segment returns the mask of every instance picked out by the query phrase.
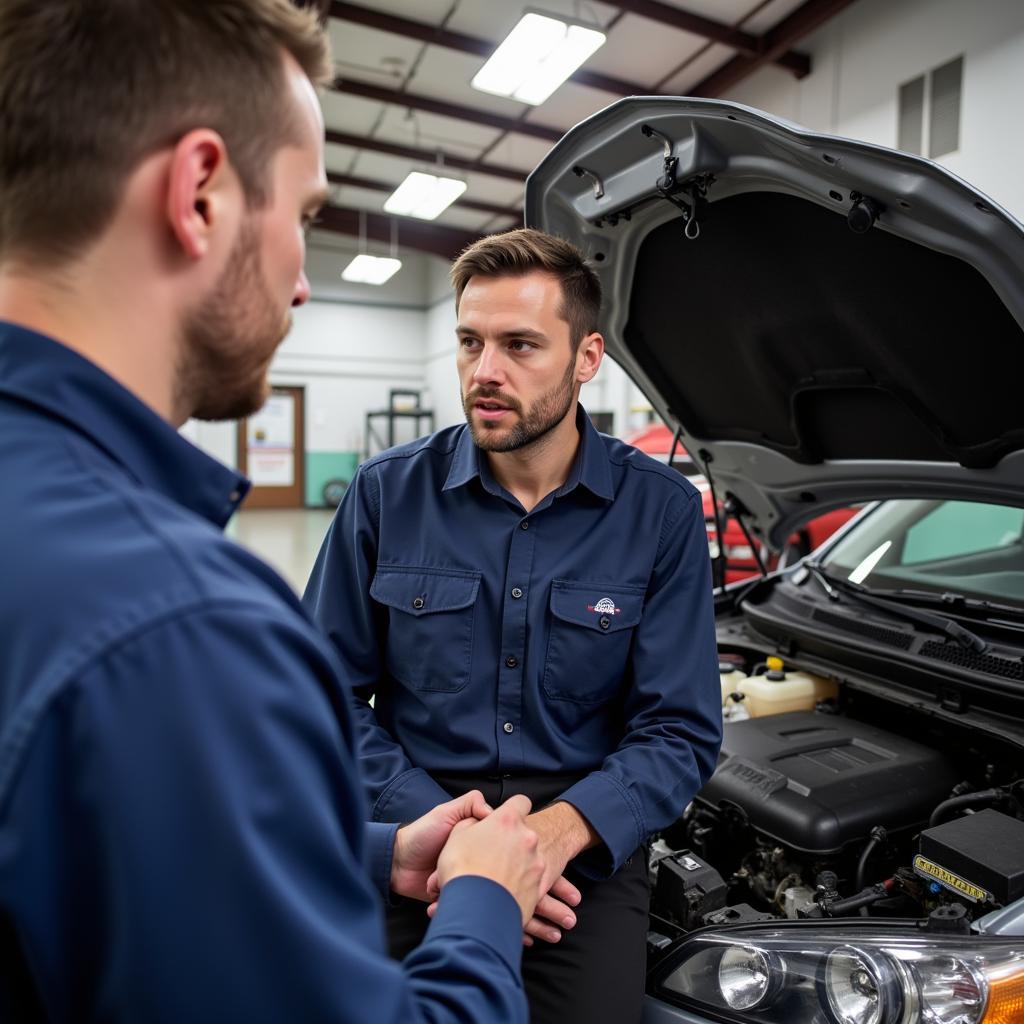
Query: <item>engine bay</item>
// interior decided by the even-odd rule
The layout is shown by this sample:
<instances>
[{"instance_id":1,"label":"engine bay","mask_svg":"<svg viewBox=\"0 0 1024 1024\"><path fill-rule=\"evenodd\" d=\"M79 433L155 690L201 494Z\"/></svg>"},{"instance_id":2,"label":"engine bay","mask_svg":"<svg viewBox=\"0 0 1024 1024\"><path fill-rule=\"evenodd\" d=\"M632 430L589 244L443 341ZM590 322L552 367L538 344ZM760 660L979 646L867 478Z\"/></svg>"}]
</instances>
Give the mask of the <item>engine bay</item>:
<instances>
[{"instance_id":1,"label":"engine bay","mask_svg":"<svg viewBox=\"0 0 1024 1024\"><path fill-rule=\"evenodd\" d=\"M1024 781L1019 748L974 731L969 722L947 721L882 695L885 689L827 677L738 646L722 648L724 738L717 769L677 823L663 832L651 851L652 901L650 952L654 957L682 934L711 925L755 923L774 920L853 918L920 919L936 929L967 931L973 921L1024 896ZM784 698L772 702L771 675Z\"/></svg>"}]
</instances>

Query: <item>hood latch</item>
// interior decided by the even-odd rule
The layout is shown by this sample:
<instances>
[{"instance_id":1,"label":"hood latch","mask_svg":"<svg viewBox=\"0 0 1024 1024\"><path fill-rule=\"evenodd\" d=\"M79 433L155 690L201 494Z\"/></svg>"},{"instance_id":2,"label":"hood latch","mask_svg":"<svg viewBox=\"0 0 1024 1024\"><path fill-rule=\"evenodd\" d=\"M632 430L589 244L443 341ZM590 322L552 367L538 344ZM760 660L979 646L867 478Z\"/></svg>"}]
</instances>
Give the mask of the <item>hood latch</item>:
<instances>
[{"instance_id":1,"label":"hood latch","mask_svg":"<svg viewBox=\"0 0 1024 1024\"><path fill-rule=\"evenodd\" d=\"M683 216L685 237L692 242L699 237L700 229L698 218L698 203L706 197L707 189L714 179L710 174L699 175L681 186L677 179L678 159L674 154L674 142L668 136L644 123L641 127L641 132L645 137L659 140L664 147L662 173L654 183L660 195L679 209ZM687 196L688 202L678 196L682 192Z\"/></svg>"}]
</instances>

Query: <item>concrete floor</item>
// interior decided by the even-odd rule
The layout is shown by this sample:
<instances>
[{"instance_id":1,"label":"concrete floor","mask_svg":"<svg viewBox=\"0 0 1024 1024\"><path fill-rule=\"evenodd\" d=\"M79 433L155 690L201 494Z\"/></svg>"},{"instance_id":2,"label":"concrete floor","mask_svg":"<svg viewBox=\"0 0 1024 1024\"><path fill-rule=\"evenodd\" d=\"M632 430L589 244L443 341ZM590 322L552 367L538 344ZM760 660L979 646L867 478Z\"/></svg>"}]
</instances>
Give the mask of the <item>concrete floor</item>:
<instances>
[{"instance_id":1,"label":"concrete floor","mask_svg":"<svg viewBox=\"0 0 1024 1024\"><path fill-rule=\"evenodd\" d=\"M334 509L297 509L293 510L243 509L237 513L226 530L227 535L262 558L284 577L300 595L303 591L320 547L334 514Z\"/></svg>"}]
</instances>

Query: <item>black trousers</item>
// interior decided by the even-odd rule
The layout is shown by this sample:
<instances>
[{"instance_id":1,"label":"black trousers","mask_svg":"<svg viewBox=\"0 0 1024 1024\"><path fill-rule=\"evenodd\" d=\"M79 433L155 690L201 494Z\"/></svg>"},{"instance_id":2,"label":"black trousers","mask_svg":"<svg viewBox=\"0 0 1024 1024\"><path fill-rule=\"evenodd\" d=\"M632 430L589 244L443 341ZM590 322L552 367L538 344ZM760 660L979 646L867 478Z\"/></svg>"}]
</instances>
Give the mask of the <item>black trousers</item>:
<instances>
[{"instance_id":1,"label":"black trousers","mask_svg":"<svg viewBox=\"0 0 1024 1024\"><path fill-rule=\"evenodd\" d=\"M596 881L584 877L570 867L565 874L582 893L582 902L576 910L577 924L556 945L537 940L532 947L523 949L523 975L534 1024L639 1024L644 987L648 909L650 894L645 851L641 848L611 879ZM438 783L454 797L478 788L494 808L512 795L523 794L531 798L535 810L547 804L577 780L575 776L485 777L437 776ZM423 902L400 899L389 909L387 923L391 956L400 959L422 941L428 922Z\"/></svg>"}]
</instances>

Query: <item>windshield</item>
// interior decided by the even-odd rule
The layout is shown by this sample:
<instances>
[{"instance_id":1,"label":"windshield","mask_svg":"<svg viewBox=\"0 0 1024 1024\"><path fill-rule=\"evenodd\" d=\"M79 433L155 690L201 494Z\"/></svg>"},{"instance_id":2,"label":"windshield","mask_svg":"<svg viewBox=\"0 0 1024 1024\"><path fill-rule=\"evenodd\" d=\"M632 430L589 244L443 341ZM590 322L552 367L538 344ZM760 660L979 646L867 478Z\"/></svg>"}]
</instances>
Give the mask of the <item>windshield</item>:
<instances>
[{"instance_id":1,"label":"windshield","mask_svg":"<svg viewBox=\"0 0 1024 1024\"><path fill-rule=\"evenodd\" d=\"M931 500L896 500L886 502L837 543L822 564L831 573L879 592L911 589L941 593L950 591L1003 604L1024 605L1024 508L959 501Z\"/></svg>"}]
</instances>

